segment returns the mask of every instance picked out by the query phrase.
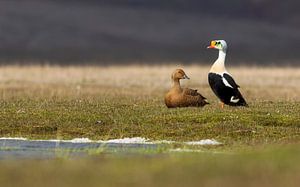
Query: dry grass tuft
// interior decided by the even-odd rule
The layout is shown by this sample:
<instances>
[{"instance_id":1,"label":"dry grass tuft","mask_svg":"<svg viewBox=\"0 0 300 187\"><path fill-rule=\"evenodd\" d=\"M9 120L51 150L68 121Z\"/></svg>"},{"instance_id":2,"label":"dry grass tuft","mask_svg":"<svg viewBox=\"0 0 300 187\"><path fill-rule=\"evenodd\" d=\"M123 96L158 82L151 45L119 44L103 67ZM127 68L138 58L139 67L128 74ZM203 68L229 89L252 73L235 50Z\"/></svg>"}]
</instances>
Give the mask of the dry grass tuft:
<instances>
[{"instance_id":1,"label":"dry grass tuft","mask_svg":"<svg viewBox=\"0 0 300 187\"><path fill-rule=\"evenodd\" d=\"M171 86L170 75L173 70L180 67L184 69L191 78L191 81L182 81L183 85L196 88L210 99L216 99L209 87L207 81L207 73L210 67L193 65L185 66L181 65L145 66L132 65L128 66L109 66L105 67L93 66L86 66L82 67L74 66L65 67L55 66L2 66L0 69L0 86L2 99L18 95L22 98L22 94L38 96L75 96L79 94L88 95L92 96L101 94L110 95L162 96L166 90ZM246 98L253 100L279 100L300 101L300 89L299 85L300 79L300 68L284 67L228 67L230 73L234 76Z\"/></svg>"}]
</instances>

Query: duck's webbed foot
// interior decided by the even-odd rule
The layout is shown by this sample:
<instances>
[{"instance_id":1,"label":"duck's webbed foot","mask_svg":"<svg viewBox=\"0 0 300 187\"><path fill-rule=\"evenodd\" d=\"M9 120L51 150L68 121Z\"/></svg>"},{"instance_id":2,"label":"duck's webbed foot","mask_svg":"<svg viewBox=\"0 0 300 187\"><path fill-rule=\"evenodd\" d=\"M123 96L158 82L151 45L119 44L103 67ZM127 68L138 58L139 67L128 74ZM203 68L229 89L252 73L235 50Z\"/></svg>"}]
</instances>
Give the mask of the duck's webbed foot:
<instances>
[{"instance_id":1,"label":"duck's webbed foot","mask_svg":"<svg viewBox=\"0 0 300 187\"><path fill-rule=\"evenodd\" d=\"M222 102L220 102L221 109L224 109L224 103Z\"/></svg>"}]
</instances>

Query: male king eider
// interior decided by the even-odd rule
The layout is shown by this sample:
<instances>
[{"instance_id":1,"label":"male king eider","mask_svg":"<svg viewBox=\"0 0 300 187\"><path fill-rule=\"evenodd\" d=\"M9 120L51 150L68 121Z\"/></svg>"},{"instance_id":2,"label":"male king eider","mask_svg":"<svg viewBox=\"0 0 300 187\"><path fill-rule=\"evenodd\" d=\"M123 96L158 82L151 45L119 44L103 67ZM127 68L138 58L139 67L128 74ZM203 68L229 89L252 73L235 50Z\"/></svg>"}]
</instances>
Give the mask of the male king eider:
<instances>
[{"instance_id":1,"label":"male king eider","mask_svg":"<svg viewBox=\"0 0 300 187\"><path fill-rule=\"evenodd\" d=\"M208 75L208 78L209 84L211 88L215 94L221 101L222 105L221 107L223 108L225 103L226 104L232 106L248 106L245 100L241 94L238 89L240 87L236 83L232 77L227 71L225 67L225 61L227 46L226 42L223 40L213 40L215 41L211 41L211 45L206 48L210 48L217 49L219 50L219 56L212 66Z\"/></svg>"}]
</instances>

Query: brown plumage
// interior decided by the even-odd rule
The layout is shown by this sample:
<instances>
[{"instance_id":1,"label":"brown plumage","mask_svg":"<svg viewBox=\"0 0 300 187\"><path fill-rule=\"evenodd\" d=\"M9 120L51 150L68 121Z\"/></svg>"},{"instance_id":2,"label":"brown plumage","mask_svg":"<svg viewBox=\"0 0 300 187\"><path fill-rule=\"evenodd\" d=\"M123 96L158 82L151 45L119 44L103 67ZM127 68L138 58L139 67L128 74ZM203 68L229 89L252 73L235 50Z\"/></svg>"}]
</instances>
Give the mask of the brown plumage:
<instances>
[{"instance_id":1,"label":"brown plumage","mask_svg":"<svg viewBox=\"0 0 300 187\"><path fill-rule=\"evenodd\" d=\"M173 72L172 76L173 86L166 94L165 97L165 103L168 108L181 107L201 107L207 104L208 104L205 97L204 97L199 93L195 90L187 88L181 88L180 83L180 79L189 79L188 77L182 69L177 69Z\"/></svg>"}]
</instances>

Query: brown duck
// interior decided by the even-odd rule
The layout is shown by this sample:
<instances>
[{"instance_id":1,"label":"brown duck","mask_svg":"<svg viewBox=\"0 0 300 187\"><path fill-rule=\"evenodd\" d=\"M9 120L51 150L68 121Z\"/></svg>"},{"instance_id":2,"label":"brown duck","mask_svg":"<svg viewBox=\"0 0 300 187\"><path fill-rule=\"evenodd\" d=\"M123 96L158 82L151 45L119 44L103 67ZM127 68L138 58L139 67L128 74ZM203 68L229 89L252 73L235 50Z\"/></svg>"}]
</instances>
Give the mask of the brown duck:
<instances>
[{"instance_id":1,"label":"brown duck","mask_svg":"<svg viewBox=\"0 0 300 187\"><path fill-rule=\"evenodd\" d=\"M168 108L181 107L201 107L207 104L208 104L205 97L204 97L199 93L195 90L187 88L181 88L180 83L180 79L189 79L189 78L182 69L176 69L173 73L172 75L173 87L166 93L165 98L165 103Z\"/></svg>"}]
</instances>

